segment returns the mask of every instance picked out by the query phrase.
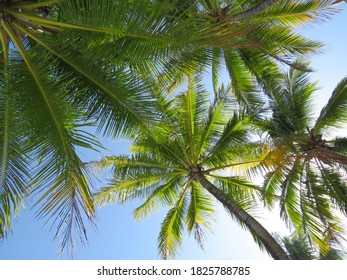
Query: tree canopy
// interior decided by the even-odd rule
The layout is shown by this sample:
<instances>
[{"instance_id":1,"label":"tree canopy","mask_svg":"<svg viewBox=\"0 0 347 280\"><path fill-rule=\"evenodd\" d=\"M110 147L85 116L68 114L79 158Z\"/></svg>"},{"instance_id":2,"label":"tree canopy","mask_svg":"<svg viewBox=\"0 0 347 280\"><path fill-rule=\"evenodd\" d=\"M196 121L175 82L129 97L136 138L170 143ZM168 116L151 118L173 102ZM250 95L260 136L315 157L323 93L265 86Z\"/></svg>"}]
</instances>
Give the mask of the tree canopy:
<instances>
[{"instance_id":1,"label":"tree canopy","mask_svg":"<svg viewBox=\"0 0 347 280\"><path fill-rule=\"evenodd\" d=\"M255 90L257 85L265 86L265 82L269 76L278 75L278 62L306 71L305 65L296 62L298 56L314 52L321 48L321 44L296 33L296 26L328 18L336 11L336 1L263 1L193 0L189 1L149 0L138 1L128 0L46 0L38 1L6 0L0 2L0 221L0 238L4 238L11 227L11 219L28 197L34 195L39 217L44 218L53 223L57 229L57 237L62 237L62 248L73 241L72 229L76 229L82 242L86 237L85 219L94 222L96 216L88 172L77 153L79 148L99 149L100 145L94 135L89 134L87 127L91 126L104 136L114 138L121 137L134 138L140 129L151 129L157 125L156 107L158 102L152 91L158 86L169 89L180 83L192 69L198 69L202 72L211 66L213 83L217 92L219 71L222 63L226 64L237 100L246 107L257 106L258 99Z\"/></svg>"}]
</instances>

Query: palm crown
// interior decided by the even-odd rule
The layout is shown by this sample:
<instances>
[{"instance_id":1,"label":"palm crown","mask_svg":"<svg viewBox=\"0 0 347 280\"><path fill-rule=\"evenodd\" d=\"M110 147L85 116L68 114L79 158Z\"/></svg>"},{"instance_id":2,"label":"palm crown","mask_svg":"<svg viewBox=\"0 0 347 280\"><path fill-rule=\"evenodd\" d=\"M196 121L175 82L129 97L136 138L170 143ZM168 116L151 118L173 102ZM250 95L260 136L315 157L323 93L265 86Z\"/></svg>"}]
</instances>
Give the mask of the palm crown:
<instances>
[{"instance_id":1,"label":"palm crown","mask_svg":"<svg viewBox=\"0 0 347 280\"><path fill-rule=\"evenodd\" d=\"M267 93L270 98L270 109L272 117L261 122L261 127L268 135L270 140L269 144L270 152L267 159L273 164L272 171L266 174L264 188L267 193L275 195L280 200L282 217L295 227L302 234L307 234L310 241L317 244L323 249L327 240L336 241L342 230L335 211L337 209L346 215L347 206L347 188L345 180L345 175L347 159L346 154L346 137L331 137L330 133L338 128L346 118L347 94L347 80L343 79L335 88L328 102L321 111L318 117L314 121L313 114L312 96L316 89L315 84L309 81L306 73L291 69L288 74L284 74L281 80L276 82L276 86L272 86L268 89Z\"/></svg>"},{"instance_id":2,"label":"palm crown","mask_svg":"<svg viewBox=\"0 0 347 280\"><path fill-rule=\"evenodd\" d=\"M226 90L222 88L216 95L212 104L210 104L210 95L204 91L194 77L190 76L188 80L188 90L173 97L162 93L158 95L157 125L149 130L140 131L133 142L131 150L133 154L129 156L106 157L100 162L93 163L100 168L112 167L113 177L109 186L100 190L97 195L97 200L101 205L116 201L123 203L130 199L145 198L145 202L135 210L134 214L137 219L144 217L155 211L158 203L170 208L162 224L158 240L158 246L161 256L166 258L175 256L182 242L184 227L190 232L194 232L195 238L201 243L204 231L210 228L210 222L213 215L213 196L223 204L230 212L232 216L252 232L256 241L267 249L274 258L287 258L284 252L267 231L251 216L245 211L255 206L254 197L257 191L257 187L238 176L223 175L220 171L242 165L250 165L258 160L245 144L248 140L247 119L241 119L237 112L237 107Z\"/></svg>"}]
</instances>

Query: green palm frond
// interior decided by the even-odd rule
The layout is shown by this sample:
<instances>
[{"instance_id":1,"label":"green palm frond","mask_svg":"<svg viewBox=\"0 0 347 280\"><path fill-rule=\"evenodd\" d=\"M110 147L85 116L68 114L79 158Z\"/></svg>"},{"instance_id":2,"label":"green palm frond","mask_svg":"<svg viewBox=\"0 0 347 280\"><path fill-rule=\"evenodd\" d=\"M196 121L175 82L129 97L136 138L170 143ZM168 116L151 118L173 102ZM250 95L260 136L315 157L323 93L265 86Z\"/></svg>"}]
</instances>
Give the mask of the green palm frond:
<instances>
[{"instance_id":1,"label":"green palm frond","mask_svg":"<svg viewBox=\"0 0 347 280\"><path fill-rule=\"evenodd\" d=\"M95 198L98 204L103 205L116 202L123 203L130 200L146 197L148 200L148 205L153 200L149 197L154 197L158 198L160 194L165 194L158 191L168 188L181 177L182 170L168 167L163 165L154 159L143 154L138 154L131 157L127 156L109 157L104 158L101 162L94 162L93 165L101 166L105 168L110 167L114 177L108 181L109 186L102 189L95 194Z\"/></svg>"},{"instance_id":2,"label":"green palm frond","mask_svg":"<svg viewBox=\"0 0 347 280\"><path fill-rule=\"evenodd\" d=\"M174 257L177 255L178 251L182 244L184 224L185 219L188 210L187 203L188 198L187 197L188 186L186 186L180 194L175 206L170 209L161 225L161 228L158 239L158 248L159 252L163 259L166 259Z\"/></svg>"},{"instance_id":3,"label":"green palm frond","mask_svg":"<svg viewBox=\"0 0 347 280\"><path fill-rule=\"evenodd\" d=\"M205 153L203 156L203 163L209 165L214 165L215 162L225 165L229 163L232 159L230 156L231 152L230 151L234 150L243 143L247 142L248 132L245 128L245 121L241 120L238 115L234 114L225 127L221 135L219 135L218 140L210 143L210 147L207 148Z\"/></svg>"},{"instance_id":4,"label":"green palm frond","mask_svg":"<svg viewBox=\"0 0 347 280\"><path fill-rule=\"evenodd\" d=\"M323 20L327 19L339 10L333 6L335 1L327 1L325 0L321 1L317 1L311 0L309 1L280 1L279 5L274 5L259 15L259 18L266 20L270 19L277 20L286 25L288 24L292 24L295 26L301 26L305 24L319 20Z\"/></svg>"},{"instance_id":5,"label":"green palm frond","mask_svg":"<svg viewBox=\"0 0 347 280\"><path fill-rule=\"evenodd\" d=\"M341 173L335 171L327 168L322 168L320 169L323 186L324 186L326 191L334 205L343 213L346 215L347 213L347 185Z\"/></svg>"},{"instance_id":6,"label":"green palm frond","mask_svg":"<svg viewBox=\"0 0 347 280\"><path fill-rule=\"evenodd\" d=\"M28 130L28 124L21 114L21 106L20 101L23 96L15 91L10 80L11 73L16 72L16 67L11 67L11 69L5 68L1 74L0 87L0 152L1 156L0 169L0 239L6 238L7 233L11 228L11 220L14 213L18 213L20 207L23 205L22 200L28 193L29 175L29 168L31 160L27 153L27 138L21 137L21 133Z\"/></svg>"},{"instance_id":7,"label":"green palm frond","mask_svg":"<svg viewBox=\"0 0 347 280\"><path fill-rule=\"evenodd\" d=\"M212 83L214 91L215 92L217 92L218 91L219 83L220 70L222 66L221 61L222 54L222 50L221 50L217 48L213 48L212 63L211 67Z\"/></svg>"},{"instance_id":8,"label":"green palm frond","mask_svg":"<svg viewBox=\"0 0 347 280\"><path fill-rule=\"evenodd\" d=\"M317 133L321 133L325 129L340 127L344 124L347 119L346 109L347 103L347 78L343 78L335 88L328 102L321 111L320 116L318 117L314 126L314 131Z\"/></svg>"},{"instance_id":9,"label":"green palm frond","mask_svg":"<svg viewBox=\"0 0 347 280\"><path fill-rule=\"evenodd\" d=\"M28 128L19 133L26 132L26 139L20 133L17 137L22 137L26 142L23 160L26 155L31 155L34 159L39 161L36 169L37 173L32 175L36 191L41 195L37 203L42 205L38 216L45 217L60 217L60 221L56 223L58 232L62 235L62 247L72 242L71 231L74 228L81 233L81 236L85 236L85 229L82 221L81 208L87 219L92 220L95 216L93 203L91 199L91 193L85 177L86 173L75 150L77 146L92 148L98 145L94 138L79 130L83 123L83 111L81 112L70 103L64 92L67 76L61 75L59 81L54 83L50 75L54 70L55 63L47 63L52 57L41 54L41 62L33 63L36 54L33 47L29 52L24 44L13 37L15 43L26 65L21 64L16 73L20 78L15 85L15 90L23 96L21 102L19 116L24 119ZM32 94L27 94L28 89ZM20 186L21 182L15 182Z\"/></svg>"},{"instance_id":10,"label":"green palm frond","mask_svg":"<svg viewBox=\"0 0 347 280\"><path fill-rule=\"evenodd\" d=\"M209 175L214 179L212 180L216 180L216 185L220 185L224 192L229 194L233 194L235 195L234 200L239 201L237 200L242 200L246 198L255 199L255 197L263 192L262 188L250 182L244 178L242 177L236 176L232 176L228 177L215 175Z\"/></svg>"},{"instance_id":11,"label":"green palm frond","mask_svg":"<svg viewBox=\"0 0 347 280\"><path fill-rule=\"evenodd\" d=\"M149 115L152 99L148 94L144 94L145 87L135 81L135 78L131 76L129 72L123 69L110 69L113 73L107 77L100 65L93 64L87 57L79 56L75 53L74 48L65 43L62 47L58 42L54 41L49 44L35 35L27 34L47 50L63 62L65 67L69 73L74 73L78 75L73 82L77 85L77 89L83 88L87 91L83 94L77 95L75 101L81 106L89 109L89 113L92 117L96 116L97 120L105 130L105 134L114 137L118 135L135 133L136 127L140 124L144 127L148 126L146 119ZM144 112L139 111L137 104L139 102L147 104L144 108ZM125 94L128 99L123 99ZM113 79L116 75L117 79Z\"/></svg>"},{"instance_id":12,"label":"green palm frond","mask_svg":"<svg viewBox=\"0 0 347 280\"><path fill-rule=\"evenodd\" d=\"M229 92L230 88L223 85L215 92L215 96L213 102L210 106L208 111L202 124L204 128L199 145L199 154L203 153L212 143L216 141L222 133L227 123L229 118L232 111L236 107L231 100Z\"/></svg>"},{"instance_id":13,"label":"green palm frond","mask_svg":"<svg viewBox=\"0 0 347 280\"><path fill-rule=\"evenodd\" d=\"M292 260L310 260L314 259L314 250L310 245L310 243L305 239L307 238L301 237L292 236L290 237L284 237L282 240L283 244L285 248L289 253Z\"/></svg>"},{"instance_id":14,"label":"green palm frond","mask_svg":"<svg viewBox=\"0 0 347 280\"><path fill-rule=\"evenodd\" d=\"M347 137L336 137L335 139L331 140L332 149L340 154L345 155L347 151Z\"/></svg>"},{"instance_id":15,"label":"green palm frond","mask_svg":"<svg viewBox=\"0 0 347 280\"><path fill-rule=\"evenodd\" d=\"M177 196L177 191L178 187L182 180L181 176L174 176L171 180L167 180L167 182L159 186L147 197L145 202L141 205L135 209L134 214L135 219L138 220L147 217L155 211L157 206L158 202L162 204L167 207L173 206L178 197Z\"/></svg>"},{"instance_id":16,"label":"green palm frond","mask_svg":"<svg viewBox=\"0 0 347 280\"><path fill-rule=\"evenodd\" d=\"M285 137L289 134L296 134L305 133L307 127L309 127L312 119L311 114L311 105L312 95L316 88L315 84L310 82L306 73L296 70L290 70L288 75L283 76L282 81L279 85L274 85L271 90L267 90L267 94L270 98L270 106L273 115L268 129L270 134L274 137Z\"/></svg>"},{"instance_id":17,"label":"green palm frond","mask_svg":"<svg viewBox=\"0 0 347 280\"><path fill-rule=\"evenodd\" d=\"M241 106L247 111L248 111L261 103L260 95L256 88L255 79L244 62L242 55L235 50L229 49L231 50L225 50L225 62L231 81L232 89L238 103Z\"/></svg>"},{"instance_id":18,"label":"green palm frond","mask_svg":"<svg viewBox=\"0 0 347 280\"><path fill-rule=\"evenodd\" d=\"M268 83L269 80L275 80L280 74L279 67L275 61L268 54L263 52L262 49L254 48L242 48L238 50L239 55L242 59L245 66L252 75L256 78L258 85L264 86L264 83ZM261 95L260 91L258 94Z\"/></svg>"},{"instance_id":19,"label":"green palm frond","mask_svg":"<svg viewBox=\"0 0 347 280\"><path fill-rule=\"evenodd\" d=\"M340 222L334 213L333 208L325 187L325 182L320 180L320 178L312 167L310 162L306 162L305 171L306 173L305 180L301 185L301 199L300 197L301 210L303 214L302 223L302 231L307 235L310 242L319 246L321 250L326 252L328 249L325 238L328 232L330 238L337 240L343 229L339 226Z\"/></svg>"},{"instance_id":20,"label":"green palm frond","mask_svg":"<svg viewBox=\"0 0 347 280\"><path fill-rule=\"evenodd\" d=\"M201 139L201 137L204 132L203 122L208 108L206 105L208 101L208 94L204 91L199 83L199 77L189 77L188 84L188 90L182 94L177 97L174 103L173 103L175 107L180 108L179 117L176 122L179 126L179 136L183 141L185 145L189 143L188 147L186 151L194 162L198 163L199 143L197 140Z\"/></svg>"}]
</instances>

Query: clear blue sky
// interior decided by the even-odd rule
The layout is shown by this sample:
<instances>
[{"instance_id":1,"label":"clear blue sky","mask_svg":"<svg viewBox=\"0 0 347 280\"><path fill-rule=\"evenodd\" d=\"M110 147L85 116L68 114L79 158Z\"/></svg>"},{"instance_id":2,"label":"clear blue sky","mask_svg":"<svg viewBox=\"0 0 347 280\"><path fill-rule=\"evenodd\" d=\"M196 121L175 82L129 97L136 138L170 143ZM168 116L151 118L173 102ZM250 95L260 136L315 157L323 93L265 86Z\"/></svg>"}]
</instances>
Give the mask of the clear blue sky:
<instances>
[{"instance_id":1,"label":"clear blue sky","mask_svg":"<svg viewBox=\"0 0 347 280\"><path fill-rule=\"evenodd\" d=\"M157 248L157 237L162 219L166 212L164 208L146 220L136 224L131 214L136 205L126 204L105 207L98 209L98 233L89 230L89 243L78 248L75 255L75 259L158 259ZM318 80L321 89L317 94L317 109L326 102L337 82L347 75L347 37L346 33L347 21L347 4L342 4L343 11L333 16L331 20L322 23L314 24L310 27L302 30L308 37L324 42L326 46L323 53L311 56L312 65L316 72L312 74L312 80ZM205 252L198 247L193 239L187 236L178 259L270 259L267 255L261 252L253 241L249 233L245 231L232 221L222 208L218 208L217 220L214 226L214 232L207 237L205 244ZM30 204L26 210L22 210L19 217L13 221L13 233L9 235L8 239L0 244L0 259L58 259L59 242L51 242L54 232L50 232L49 226L44 227L43 221L37 221L34 217L35 211L30 210ZM115 154L125 153L127 144L123 142L107 142L107 147ZM260 221L273 232L282 231L282 227L273 222L273 217L264 216ZM83 161L95 160L99 155L84 153ZM68 258L64 254L63 259Z\"/></svg>"}]
</instances>

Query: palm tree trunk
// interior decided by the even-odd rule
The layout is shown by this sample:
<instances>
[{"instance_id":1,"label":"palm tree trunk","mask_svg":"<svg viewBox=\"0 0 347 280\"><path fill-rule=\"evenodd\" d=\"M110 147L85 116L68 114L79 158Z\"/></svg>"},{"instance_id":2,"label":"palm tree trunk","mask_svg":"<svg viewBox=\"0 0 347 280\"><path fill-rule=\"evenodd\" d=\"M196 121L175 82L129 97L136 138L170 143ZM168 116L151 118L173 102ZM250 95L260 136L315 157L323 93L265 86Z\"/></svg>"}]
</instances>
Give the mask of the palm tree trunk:
<instances>
[{"instance_id":1,"label":"palm tree trunk","mask_svg":"<svg viewBox=\"0 0 347 280\"><path fill-rule=\"evenodd\" d=\"M208 180L200 172L194 176L197 181L210 193L219 201L234 215L241 221L253 232L258 236L267 250L275 260L288 260L290 259L284 250L277 242L273 237L262 225L243 209L226 195L225 193L220 190Z\"/></svg>"},{"instance_id":2,"label":"palm tree trunk","mask_svg":"<svg viewBox=\"0 0 347 280\"><path fill-rule=\"evenodd\" d=\"M249 18L260 13L264 11L270 7L280 1L278 0L265 0L245 11L241 12L237 14L232 15L227 19L232 21L234 20L238 20L242 19Z\"/></svg>"}]
</instances>

